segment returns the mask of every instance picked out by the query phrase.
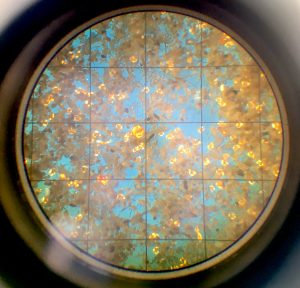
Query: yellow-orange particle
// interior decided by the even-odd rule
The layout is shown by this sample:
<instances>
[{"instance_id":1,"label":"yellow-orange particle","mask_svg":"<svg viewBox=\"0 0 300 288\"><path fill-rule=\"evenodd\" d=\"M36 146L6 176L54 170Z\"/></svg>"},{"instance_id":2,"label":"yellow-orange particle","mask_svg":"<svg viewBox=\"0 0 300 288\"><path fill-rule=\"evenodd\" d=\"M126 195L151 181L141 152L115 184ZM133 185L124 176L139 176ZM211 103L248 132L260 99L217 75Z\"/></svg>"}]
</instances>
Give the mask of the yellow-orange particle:
<instances>
[{"instance_id":1,"label":"yellow-orange particle","mask_svg":"<svg viewBox=\"0 0 300 288\"><path fill-rule=\"evenodd\" d=\"M142 138L144 135L144 128L142 126L138 125L134 127L133 126L132 132L131 130L132 135L136 137L137 138Z\"/></svg>"}]
</instances>

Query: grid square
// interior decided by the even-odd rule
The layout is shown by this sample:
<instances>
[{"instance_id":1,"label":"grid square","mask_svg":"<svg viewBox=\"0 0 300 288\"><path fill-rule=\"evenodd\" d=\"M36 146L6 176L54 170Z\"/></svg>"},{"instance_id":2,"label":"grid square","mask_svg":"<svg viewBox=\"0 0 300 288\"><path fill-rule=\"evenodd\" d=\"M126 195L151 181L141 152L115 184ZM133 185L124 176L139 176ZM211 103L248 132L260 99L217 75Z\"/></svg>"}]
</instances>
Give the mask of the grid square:
<instances>
[{"instance_id":1,"label":"grid square","mask_svg":"<svg viewBox=\"0 0 300 288\"><path fill-rule=\"evenodd\" d=\"M87 177L89 168L89 138L90 124L35 124L33 125L32 172L32 180L54 180L77 179L83 179Z\"/></svg>"},{"instance_id":2,"label":"grid square","mask_svg":"<svg viewBox=\"0 0 300 288\"><path fill-rule=\"evenodd\" d=\"M241 123L219 123L215 124L204 124L203 141L203 165L204 163L203 174L205 179L261 179L261 170L262 162L260 158L260 128L259 124Z\"/></svg>"},{"instance_id":3,"label":"grid square","mask_svg":"<svg viewBox=\"0 0 300 288\"><path fill-rule=\"evenodd\" d=\"M201 124L187 124L179 123L177 124L147 124L147 161L146 165L147 175L147 179L185 179L198 178L202 176L201 140L201 136L199 132L201 128Z\"/></svg>"},{"instance_id":4,"label":"grid square","mask_svg":"<svg viewBox=\"0 0 300 288\"><path fill-rule=\"evenodd\" d=\"M89 227L89 239L92 240L108 239L112 240L119 239L145 239L146 230L145 211L145 185L144 181L138 180L114 180L102 181L91 181L90 204Z\"/></svg>"},{"instance_id":5,"label":"grid square","mask_svg":"<svg viewBox=\"0 0 300 288\"><path fill-rule=\"evenodd\" d=\"M129 269L138 270L146 270L146 257L145 240L122 240L120 241L89 241L88 253L101 261L106 262L110 264Z\"/></svg>"},{"instance_id":6,"label":"grid square","mask_svg":"<svg viewBox=\"0 0 300 288\"><path fill-rule=\"evenodd\" d=\"M88 29L78 35L61 49L55 56L51 61L49 65L52 66L75 66L86 67L90 66L90 30Z\"/></svg>"},{"instance_id":7,"label":"grid square","mask_svg":"<svg viewBox=\"0 0 300 288\"><path fill-rule=\"evenodd\" d=\"M238 67L211 67L203 68L202 78L203 116L203 122L215 122L219 121L232 122L258 122L259 120L260 107L259 102L259 71L257 67L245 66Z\"/></svg>"},{"instance_id":8,"label":"grid square","mask_svg":"<svg viewBox=\"0 0 300 288\"><path fill-rule=\"evenodd\" d=\"M278 122L280 122L280 116L277 102L276 101L273 91L268 81L263 73L260 73L260 89L261 109L262 109L261 116L261 121Z\"/></svg>"},{"instance_id":9,"label":"grid square","mask_svg":"<svg viewBox=\"0 0 300 288\"><path fill-rule=\"evenodd\" d=\"M189 17L182 15L160 12L154 12L150 14L146 13L146 43L147 67L184 67L201 66L201 22Z\"/></svg>"},{"instance_id":10,"label":"grid square","mask_svg":"<svg viewBox=\"0 0 300 288\"><path fill-rule=\"evenodd\" d=\"M204 242L200 240L147 240L147 271L155 271L174 270L182 268L201 262L205 259L205 251ZM163 253L160 252L163 251Z\"/></svg>"},{"instance_id":11,"label":"grid square","mask_svg":"<svg viewBox=\"0 0 300 288\"><path fill-rule=\"evenodd\" d=\"M48 123L52 121L56 122L60 121L69 122L80 122L89 120L90 115L89 111L90 99L89 101L90 77L90 73L89 69L69 67L70 68L62 67L48 67L43 73L39 80L39 81L35 88L33 95L33 121L44 122Z\"/></svg>"},{"instance_id":12,"label":"grid square","mask_svg":"<svg viewBox=\"0 0 300 288\"><path fill-rule=\"evenodd\" d=\"M204 199L205 211L205 227L206 239L213 240L236 240L246 232L254 222L262 211L264 203L264 198L261 181L243 181L231 180L219 181L204 181L204 190L205 195Z\"/></svg>"},{"instance_id":13,"label":"grid square","mask_svg":"<svg viewBox=\"0 0 300 288\"><path fill-rule=\"evenodd\" d=\"M256 65L253 59L240 44L239 44L228 35L220 30L211 25L207 23L202 23L203 51L203 55L202 66L214 66L247 65Z\"/></svg>"},{"instance_id":14,"label":"grid square","mask_svg":"<svg viewBox=\"0 0 300 288\"><path fill-rule=\"evenodd\" d=\"M203 218L203 192L202 181L192 180L156 180L154 181L147 181L147 230L149 239L185 239L201 239L204 237Z\"/></svg>"},{"instance_id":15,"label":"grid square","mask_svg":"<svg viewBox=\"0 0 300 288\"><path fill-rule=\"evenodd\" d=\"M262 137L261 141L262 151L263 178L267 180L273 180L277 179L279 174L281 162L283 141L282 136L282 128L281 123L275 122L273 123L265 124L261 124L261 129Z\"/></svg>"},{"instance_id":16,"label":"grid square","mask_svg":"<svg viewBox=\"0 0 300 288\"><path fill-rule=\"evenodd\" d=\"M145 128L143 124L132 124L118 123L116 124L92 124L91 139L91 156L90 160L91 166L91 178L96 179L144 179L145 161Z\"/></svg>"},{"instance_id":17,"label":"grid square","mask_svg":"<svg viewBox=\"0 0 300 288\"><path fill-rule=\"evenodd\" d=\"M128 13L99 23L91 28L91 67L138 67L145 66L145 13Z\"/></svg>"},{"instance_id":18,"label":"grid square","mask_svg":"<svg viewBox=\"0 0 300 288\"><path fill-rule=\"evenodd\" d=\"M83 240L87 238L88 215L88 181L78 180L74 180L70 181L33 181L31 182L34 193L39 203L50 220L57 229L67 238L71 240Z\"/></svg>"},{"instance_id":19,"label":"grid square","mask_svg":"<svg viewBox=\"0 0 300 288\"><path fill-rule=\"evenodd\" d=\"M145 117L145 76L144 69L140 68L96 68L92 70L92 102L91 115L92 121L111 122L133 122L144 121Z\"/></svg>"},{"instance_id":20,"label":"grid square","mask_svg":"<svg viewBox=\"0 0 300 288\"><path fill-rule=\"evenodd\" d=\"M201 121L201 97L200 89L201 85L200 68L196 69L188 68L190 69L178 68L171 69L161 68L147 68L147 87L149 87L149 92L147 95L147 120L153 122L182 122Z\"/></svg>"},{"instance_id":21,"label":"grid square","mask_svg":"<svg viewBox=\"0 0 300 288\"><path fill-rule=\"evenodd\" d=\"M248 232L247 231L255 221L259 215L256 211L249 210L249 212L242 209L234 210L230 211L226 210L221 210L216 207L205 210L205 225L206 239L211 240L218 240L235 241L245 233Z\"/></svg>"},{"instance_id":22,"label":"grid square","mask_svg":"<svg viewBox=\"0 0 300 288\"><path fill-rule=\"evenodd\" d=\"M205 209L208 210L213 207L217 210L240 210L238 209L247 210L252 210L258 213L262 210L264 199L262 188L262 182L260 181L229 180L222 180L210 181L206 180L204 183L204 188L205 194L204 201Z\"/></svg>"}]
</instances>

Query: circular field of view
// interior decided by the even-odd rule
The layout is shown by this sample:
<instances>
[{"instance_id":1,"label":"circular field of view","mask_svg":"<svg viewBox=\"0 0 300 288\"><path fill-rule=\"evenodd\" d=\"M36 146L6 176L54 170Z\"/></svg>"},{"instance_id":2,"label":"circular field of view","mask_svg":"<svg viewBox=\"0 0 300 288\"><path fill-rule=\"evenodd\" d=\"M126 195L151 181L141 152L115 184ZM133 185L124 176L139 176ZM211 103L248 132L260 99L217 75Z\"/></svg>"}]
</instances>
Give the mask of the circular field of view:
<instances>
[{"instance_id":1,"label":"circular field of view","mask_svg":"<svg viewBox=\"0 0 300 288\"><path fill-rule=\"evenodd\" d=\"M188 16L169 12L148 11L125 14L108 19L88 28L70 40L56 53L40 75L33 88L24 121L23 141L25 166L32 190L44 214L55 228L86 255L109 266L147 272L177 270L203 263L236 245L261 216L275 188L280 172L283 146L282 123L275 95L264 73L249 53L230 36L210 24Z\"/></svg>"}]
</instances>

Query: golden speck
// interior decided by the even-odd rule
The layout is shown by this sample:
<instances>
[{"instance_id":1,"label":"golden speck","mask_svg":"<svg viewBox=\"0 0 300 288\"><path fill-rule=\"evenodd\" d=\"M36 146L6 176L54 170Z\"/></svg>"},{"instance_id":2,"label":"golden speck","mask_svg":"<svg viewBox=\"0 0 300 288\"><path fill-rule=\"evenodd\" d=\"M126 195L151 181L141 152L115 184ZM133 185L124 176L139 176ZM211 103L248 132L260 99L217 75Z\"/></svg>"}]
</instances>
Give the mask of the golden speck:
<instances>
[{"instance_id":1,"label":"golden speck","mask_svg":"<svg viewBox=\"0 0 300 288\"><path fill-rule=\"evenodd\" d=\"M77 133L77 130L73 127L69 127L68 129L68 133L71 135L73 135Z\"/></svg>"},{"instance_id":2,"label":"golden speck","mask_svg":"<svg viewBox=\"0 0 300 288\"><path fill-rule=\"evenodd\" d=\"M171 158L169 162L171 166L172 165L175 164L177 162L177 158L173 157L175 158Z\"/></svg>"},{"instance_id":3,"label":"golden speck","mask_svg":"<svg viewBox=\"0 0 300 288\"><path fill-rule=\"evenodd\" d=\"M35 193L38 194L42 192L42 189L38 188L36 190L35 188Z\"/></svg>"},{"instance_id":4,"label":"golden speck","mask_svg":"<svg viewBox=\"0 0 300 288\"><path fill-rule=\"evenodd\" d=\"M248 211L247 212L248 214L256 217L258 213L254 208L250 208L246 210Z\"/></svg>"},{"instance_id":5,"label":"golden speck","mask_svg":"<svg viewBox=\"0 0 300 288\"><path fill-rule=\"evenodd\" d=\"M81 121L82 119L83 118L79 115L74 115L74 121Z\"/></svg>"},{"instance_id":6,"label":"golden speck","mask_svg":"<svg viewBox=\"0 0 300 288\"><path fill-rule=\"evenodd\" d=\"M248 183L253 186L256 182L254 181L249 180Z\"/></svg>"},{"instance_id":7,"label":"golden speck","mask_svg":"<svg viewBox=\"0 0 300 288\"><path fill-rule=\"evenodd\" d=\"M283 133L282 132L281 124L279 123L272 123L272 128L276 130L278 133L279 134Z\"/></svg>"},{"instance_id":8,"label":"golden speck","mask_svg":"<svg viewBox=\"0 0 300 288\"><path fill-rule=\"evenodd\" d=\"M142 159L141 156L137 156L139 157L136 157L136 162L140 163Z\"/></svg>"},{"instance_id":9,"label":"golden speck","mask_svg":"<svg viewBox=\"0 0 300 288\"><path fill-rule=\"evenodd\" d=\"M223 159L226 160L228 160L230 158L230 154L226 153L223 154Z\"/></svg>"},{"instance_id":10,"label":"golden speck","mask_svg":"<svg viewBox=\"0 0 300 288\"><path fill-rule=\"evenodd\" d=\"M104 83L102 83L97 87L100 89L104 89L106 87Z\"/></svg>"},{"instance_id":11,"label":"golden speck","mask_svg":"<svg viewBox=\"0 0 300 288\"><path fill-rule=\"evenodd\" d=\"M124 142L128 142L130 137L130 133L128 131L124 136Z\"/></svg>"},{"instance_id":12,"label":"golden speck","mask_svg":"<svg viewBox=\"0 0 300 288\"><path fill-rule=\"evenodd\" d=\"M166 135L166 138L169 140L171 140L175 138L175 136L171 133L170 133Z\"/></svg>"},{"instance_id":13,"label":"golden speck","mask_svg":"<svg viewBox=\"0 0 300 288\"><path fill-rule=\"evenodd\" d=\"M181 262L179 266L182 267L186 266L187 264L187 260L183 257L181 257L180 259L180 263Z\"/></svg>"},{"instance_id":14,"label":"golden speck","mask_svg":"<svg viewBox=\"0 0 300 288\"><path fill-rule=\"evenodd\" d=\"M186 61L187 61L187 63L191 64L193 62L193 58L191 57L192 56L188 57Z\"/></svg>"},{"instance_id":15,"label":"golden speck","mask_svg":"<svg viewBox=\"0 0 300 288\"><path fill-rule=\"evenodd\" d=\"M222 181L218 181L214 184L220 189L224 189L224 183Z\"/></svg>"},{"instance_id":16,"label":"golden speck","mask_svg":"<svg viewBox=\"0 0 300 288\"><path fill-rule=\"evenodd\" d=\"M275 177L278 177L279 173L279 169L278 169L277 165L273 167L272 172Z\"/></svg>"},{"instance_id":17,"label":"golden speck","mask_svg":"<svg viewBox=\"0 0 300 288\"><path fill-rule=\"evenodd\" d=\"M42 205L43 204L47 204L49 200L48 197L42 197L41 200Z\"/></svg>"},{"instance_id":18,"label":"golden speck","mask_svg":"<svg viewBox=\"0 0 300 288\"><path fill-rule=\"evenodd\" d=\"M205 158L203 162L204 165L207 166L211 163L209 158Z\"/></svg>"},{"instance_id":19,"label":"golden speck","mask_svg":"<svg viewBox=\"0 0 300 288\"><path fill-rule=\"evenodd\" d=\"M173 223L174 226L176 227L180 227L180 222L178 220L174 220Z\"/></svg>"},{"instance_id":20,"label":"golden speck","mask_svg":"<svg viewBox=\"0 0 300 288\"><path fill-rule=\"evenodd\" d=\"M256 109L257 113L261 113L263 109L263 105L258 105L254 108Z\"/></svg>"},{"instance_id":21,"label":"golden speck","mask_svg":"<svg viewBox=\"0 0 300 288\"><path fill-rule=\"evenodd\" d=\"M174 61L171 59L167 61L166 64L167 67L174 67Z\"/></svg>"},{"instance_id":22,"label":"golden speck","mask_svg":"<svg viewBox=\"0 0 300 288\"><path fill-rule=\"evenodd\" d=\"M142 126L138 125L134 127L133 126L132 132L131 130L132 135L136 137L137 138L142 138L144 135L144 128Z\"/></svg>"},{"instance_id":23,"label":"golden speck","mask_svg":"<svg viewBox=\"0 0 300 288\"><path fill-rule=\"evenodd\" d=\"M234 151L238 151L236 150L240 149L240 145L237 144L232 147L232 148Z\"/></svg>"},{"instance_id":24,"label":"golden speck","mask_svg":"<svg viewBox=\"0 0 300 288\"><path fill-rule=\"evenodd\" d=\"M198 241L199 240L202 240L203 238L203 237L198 226L196 226L194 230L197 236Z\"/></svg>"},{"instance_id":25,"label":"golden speck","mask_svg":"<svg viewBox=\"0 0 300 288\"><path fill-rule=\"evenodd\" d=\"M118 130L122 130L123 128L122 124L118 123L117 125L116 123L116 127Z\"/></svg>"},{"instance_id":26,"label":"golden speck","mask_svg":"<svg viewBox=\"0 0 300 288\"><path fill-rule=\"evenodd\" d=\"M185 149L186 150L184 146L185 145L179 145L177 149L179 151L177 152L184 153L185 153Z\"/></svg>"},{"instance_id":27,"label":"golden speck","mask_svg":"<svg viewBox=\"0 0 300 288\"><path fill-rule=\"evenodd\" d=\"M78 223L79 222L83 219L83 215L80 213L76 215L75 219Z\"/></svg>"},{"instance_id":28,"label":"golden speck","mask_svg":"<svg viewBox=\"0 0 300 288\"><path fill-rule=\"evenodd\" d=\"M63 173L60 174L60 179L63 180L67 179L66 178L66 175Z\"/></svg>"},{"instance_id":29,"label":"golden speck","mask_svg":"<svg viewBox=\"0 0 300 288\"><path fill-rule=\"evenodd\" d=\"M195 176L197 173L195 170L189 169L188 168L188 172L191 177Z\"/></svg>"},{"instance_id":30,"label":"golden speck","mask_svg":"<svg viewBox=\"0 0 300 288\"><path fill-rule=\"evenodd\" d=\"M159 247L157 246L152 249L154 250L152 250L155 255L158 255L159 253Z\"/></svg>"},{"instance_id":31,"label":"golden speck","mask_svg":"<svg viewBox=\"0 0 300 288\"><path fill-rule=\"evenodd\" d=\"M244 123L236 123L235 127L236 126L238 128L240 128L244 126Z\"/></svg>"},{"instance_id":32,"label":"golden speck","mask_svg":"<svg viewBox=\"0 0 300 288\"><path fill-rule=\"evenodd\" d=\"M241 81L241 82L242 87L246 88L244 87L249 87L251 84L251 82L249 81Z\"/></svg>"},{"instance_id":33,"label":"golden speck","mask_svg":"<svg viewBox=\"0 0 300 288\"><path fill-rule=\"evenodd\" d=\"M224 159L222 160L221 161L222 166L227 166L230 164L225 160Z\"/></svg>"},{"instance_id":34,"label":"golden speck","mask_svg":"<svg viewBox=\"0 0 300 288\"><path fill-rule=\"evenodd\" d=\"M247 154L248 157L251 158L255 158L255 155L253 151L249 151Z\"/></svg>"},{"instance_id":35,"label":"golden speck","mask_svg":"<svg viewBox=\"0 0 300 288\"><path fill-rule=\"evenodd\" d=\"M158 239L159 238L159 234L154 232L149 235L149 239Z\"/></svg>"},{"instance_id":36,"label":"golden speck","mask_svg":"<svg viewBox=\"0 0 300 288\"><path fill-rule=\"evenodd\" d=\"M208 144L207 147L209 150L213 150L215 147L214 143L212 142Z\"/></svg>"},{"instance_id":37,"label":"golden speck","mask_svg":"<svg viewBox=\"0 0 300 288\"><path fill-rule=\"evenodd\" d=\"M48 96L44 104L44 106L47 106L54 101L54 98L52 94L48 95Z\"/></svg>"},{"instance_id":38,"label":"golden speck","mask_svg":"<svg viewBox=\"0 0 300 288\"><path fill-rule=\"evenodd\" d=\"M234 220L237 218L236 214L233 212L229 212L227 215L229 219L233 221Z\"/></svg>"},{"instance_id":39,"label":"golden speck","mask_svg":"<svg viewBox=\"0 0 300 288\"><path fill-rule=\"evenodd\" d=\"M50 176L54 176L56 173L56 172L55 168L50 168L52 169L49 169L48 173Z\"/></svg>"},{"instance_id":40,"label":"golden speck","mask_svg":"<svg viewBox=\"0 0 300 288\"><path fill-rule=\"evenodd\" d=\"M212 193L213 191L214 193L215 189L214 185L209 185L209 188Z\"/></svg>"},{"instance_id":41,"label":"golden speck","mask_svg":"<svg viewBox=\"0 0 300 288\"><path fill-rule=\"evenodd\" d=\"M263 161L261 160L257 160L256 163L259 167L263 167L264 165Z\"/></svg>"},{"instance_id":42,"label":"golden speck","mask_svg":"<svg viewBox=\"0 0 300 288\"><path fill-rule=\"evenodd\" d=\"M225 88L224 84L221 84L220 87L220 91L223 92Z\"/></svg>"},{"instance_id":43,"label":"golden speck","mask_svg":"<svg viewBox=\"0 0 300 288\"><path fill-rule=\"evenodd\" d=\"M139 59L135 56L130 56L129 60L131 61L129 62L136 63L138 60Z\"/></svg>"},{"instance_id":44,"label":"golden speck","mask_svg":"<svg viewBox=\"0 0 300 288\"><path fill-rule=\"evenodd\" d=\"M185 194L184 197L185 199L189 201L193 199L193 195L189 194Z\"/></svg>"},{"instance_id":45,"label":"golden speck","mask_svg":"<svg viewBox=\"0 0 300 288\"><path fill-rule=\"evenodd\" d=\"M72 110L69 106L66 111L67 111L68 114L72 113Z\"/></svg>"},{"instance_id":46,"label":"golden speck","mask_svg":"<svg viewBox=\"0 0 300 288\"><path fill-rule=\"evenodd\" d=\"M225 107L227 105L225 101L222 99L224 98L218 97L216 99L217 104L221 107Z\"/></svg>"},{"instance_id":47,"label":"golden speck","mask_svg":"<svg viewBox=\"0 0 300 288\"><path fill-rule=\"evenodd\" d=\"M119 200L125 200L126 198L123 194L119 193L119 195L118 193L116 199Z\"/></svg>"},{"instance_id":48,"label":"golden speck","mask_svg":"<svg viewBox=\"0 0 300 288\"><path fill-rule=\"evenodd\" d=\"M246 204L247 200L243 197L238 200L238 204L240 207L244 207Z\"/></svg>"},{"instance_id":49,"label":"golden speck","mask_svg":"<svg viewBox=\"0 0 300 288\"><path fill-rule=\"evenodd\" d=\"M235 46L235 43L232 41L228 41L223 45L227 48L229 48Z\"/></svg>"},{"instance_id":50,"label":"golden speck","mask_svg":"<svg viewBox=\"0 0 300 288\"><path fill-rule=\"evenodd\" d=\"M119 101L124 99L128 96L127 95L126 93L119 93L115 96L117 96L117 98Z\"/></svg>"},{"instance_id":51,"label":"golden speck","mask_svg":"<svg viewBox=\"0 0 300 288\"><path fill-rule=\"evenodd\" d=\"M224 174L225 174L223 169L219 168L216 170L216 175L220 177L224 176Z\"/></svg>"},{"instance_id":52,"label":"golden speck","mask_svg":"<svg viewBox=\"0 0 300 288\"><path fill-rule=\"evenodd\" d=\"M149 93L150 89L150 88L146 86L147 87L143 87L145 88L143 89L145 93Z\"/></svg>"},{"instance_id":53,"label":"golden speck","mask_svg":"<svg viewBox=\"0 0 300 288\"><path fill-rule=\"evenodd\" d=\"M97 181L104 185L107 185L108 181L107 177L102 175L98 175L97 177Z\"/></svg>"},{"instance_id":54,"label":"golden speck","mask_svg":"<svg viewBox=\"0 0 300 288\"><path fill-rule=\"evenodd\" d=\"M86 173L88 170L88 166L87 165L83 165L81 168L82 173Z\"/></svg>"},{"instance_id":55,"label":"golden speck","mask_svg":"<svg viewBox=\"0 0 300 288\"><path fill-rule=\"evenodd\" d=\"M202 127L198 128L197 132L198 130L198 133L202 134L201 133L205 131L205 129L202 125Z\"/></svg>"},{"instance_id":56,"label":"golden speck","mask_svg":"<svg viewBox=\"0 0 300 288\"><path fill-rule=\"evenodd\" d=\"M137 152L141 150L144 150L145 145L143 142L141 143L132 149L133 154L134 153Z\"/></svg>"}]
</instances>

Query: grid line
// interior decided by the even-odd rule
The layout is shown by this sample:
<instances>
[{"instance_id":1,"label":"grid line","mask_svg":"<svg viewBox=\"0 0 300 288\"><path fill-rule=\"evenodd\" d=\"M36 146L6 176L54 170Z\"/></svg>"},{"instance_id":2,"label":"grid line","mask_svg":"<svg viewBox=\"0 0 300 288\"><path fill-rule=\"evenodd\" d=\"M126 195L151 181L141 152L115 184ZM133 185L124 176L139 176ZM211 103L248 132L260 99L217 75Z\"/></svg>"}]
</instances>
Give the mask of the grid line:
<instances>
[{"instance_id":1,"label":"grid line","mask_svg":"<svg viewBox=\"0 0 300 288\"><path fill-rule=\"evenodd\" d=\"M145 75L144 96L144 133L145 153L144 151L145 162L144 173L146 179L147 177L147 156L148 158L147 151L147 99L147 95L146 91L147 81L147 32L147 15L148 14L144 13L144 50L145 56L144 54L145 67L144 71ZM147 184L147 180L145 180L145 223L145 255L145 266L146 272L148 269L148 248L147 250L148 242L148 197Z\"/></svg>"},{"instance_id":2,"label":"grid line","mask_svg":"<svg viewBox=\"0 0 300 288\"><path fill-rule=\"evenodd\" d=\"M238 67L257 67L257 65L255 64L251 64L247 65L245 64L241 65L237 64L233 65L207 65L201 66L203 65L195 66L147 66L146 64L143 66L89 66L69 65L49 65L49 67L58 68L62 68L62 69L66 68L70 69L71 68L94 69L145 69L143 68L150 69L196 69L203 68L201 69L210 68L217 68Z\"/></svg>"},{"instance_id":3,"label":"grid line","mask_svg":"<svg viewBox=\"0 0 300 288\"><path fill-rule=\"evenodd\" d=\"M146 241L147 239L148 238L94 238L87 240L91 242L112 241ZM196 238L158 238L156 239L148 239L149 243L150 242L163 241L203 241L204 243L204 239L202 240L200 240ZM205 240L208 241L212 241L229 242L236 241L236 239L218 239L217 239L210 238ZM76 238L77 239L67 238L69 241L80 241L84 242L87 241L86 239Z\"/></svg>"},{"instance_id":4,"label":"grid line","mask_svg":"<svg viewBox=\"0 0 300 288\"><path fill-rule=\"evenodd\" d=\"M99 121L91 121L93 122L87 121L76 122L70 121L51 121L47 122L47 125L56 124L61 124L78 125L91 124L89 123L96 124L120 124L118 123L127 124L138 124L142 123L149 124L182 124L180 125L189 124L239 124L237 123L246 124L263 124L282 123L279 121L260 121L262 122L256 121L218 121L220 122L214 121L202 121L204 122L198 121L193 122L191 121L184 121L180 122L170 121L161 121L157 122L151 121L145 121L142 120L138 121L132 121L128 122L124 121L118 121L114 122L106 121L107 122ZM29 121L26 123L35 124L43 124L47 121Z\"/></svg>"},{"instance_id":5,"label":"grid line","mask_svg":"<svg viewBox=\"0 0 300 288\"><path fill-rule=\"evenodd\" d=\"M246 182L251 181L259 182L264 181L269 182L276 181L273 179L267 179L261 180L263 179L247 178L248 179L242 178L107 178L104 180L111 181L182 181L186 180L191 181L242 181ZM58 182L79 181L100 181L96 178L91 178L81 178L59 179L31 179L32 182L45 181L54 182Z\"/></svg>"},{"instance_id":6,"label":"grid line","mask_svg":"<svg viewBox=\"0 0 300 288\"><path fill-rule=\"evenodd\" d=\"M203 159L204 155L203 142L203 133L202 129L203 125L203 82L202 84L203 78L203 69L200 69L200 91L201 111L201 151L202 179L204 178L204 168ZM206 215L205 206L205 194L204 181L202 181L202 188L203 194L202 199L203 203L203 213L202 218L203 216L203 228L204 238L203 236L204 242L204 253L205 259L207 258L207 254L206 237L206 228L205 213ZM201 28L200 34L201 40L201 58L200 56L201 62L201 68L203 65L203 27L202 22L200 22Z\"/></svg>"},{"instance_id":7,"label":"grid line","mask_svg":"<svg viewBox=\"0 0 300 288\"><path fill-rule=\"evenodd\" d=\"M87 222L88 220L87 229L87 236L86 234L87 242L87 252L89 249L89 243L90 223L90 206L91 186L91 180L90 182L91 176L91 151L92 133L92 129L91 125L92 113L92 74L91 69L89 69L89 83L89 106L90 104L89 111L89 121L90 119L89 126L89 159L88 168L89 172L88 191L88 206L87 210L88 216ZM89 29L89 36L90 34L89 41L89 45L90 55L89 60L91 64L91 41L92 36L91 33L91 29Z\"/></svg>"}]
</instances>

